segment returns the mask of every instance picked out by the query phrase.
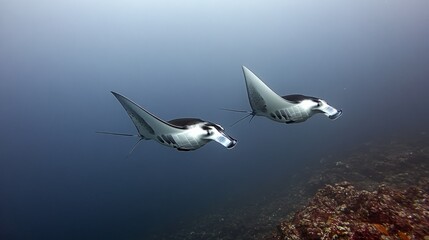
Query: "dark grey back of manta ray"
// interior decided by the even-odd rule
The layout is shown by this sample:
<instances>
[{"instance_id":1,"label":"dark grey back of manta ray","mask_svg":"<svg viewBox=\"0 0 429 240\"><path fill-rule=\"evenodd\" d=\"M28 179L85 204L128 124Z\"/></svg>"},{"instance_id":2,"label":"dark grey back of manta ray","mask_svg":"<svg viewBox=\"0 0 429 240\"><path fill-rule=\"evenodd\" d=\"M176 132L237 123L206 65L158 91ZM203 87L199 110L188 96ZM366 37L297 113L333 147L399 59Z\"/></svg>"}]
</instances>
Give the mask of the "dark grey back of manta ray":
<instances>
[{"instance_id":1,"label":"dark grey back of manta ray","mask_svg":"<svg viewBox=\"0 0 429 240\"><path fill-rule=\"evenodd\" d=\"M181 118L177 119L174 119L167 122L177 127L178 128L187 129L190 127L188 126L194 125L200 123L205 123L204 126L202 126L203 129L207 129L207 126L211 126L215 128L220 131L224 131L224 129L220 126L211 122L208 122L198 118Z\"/></svg>"},{"instance_id":2,"label":"dark grey back of manta ray","mask_svg":"<svg viewBox=\"0 0 429 240\"><path fill-rule=\"evenodd\" d=\"M308 96L303 95L299 94L294 94L290 95L282 96L282 98L291 102L297 104L303 101L304 100L311 100L315 102L318 102L319 100L319 98Z\"/></svg>"},{"instance_id":3,"label":"dark grey back of manta ray","mask_svg":"<svg viewBox=\"0 0 429 240\"><path fill-rule=\"evenodd\" d=\"M188 126L204 122L206 122L201 119L197 118L177 118L179 119L174 119L167 122L179 128L183 128L184 129L188 128Z\"/></svg>"}]
</instances>

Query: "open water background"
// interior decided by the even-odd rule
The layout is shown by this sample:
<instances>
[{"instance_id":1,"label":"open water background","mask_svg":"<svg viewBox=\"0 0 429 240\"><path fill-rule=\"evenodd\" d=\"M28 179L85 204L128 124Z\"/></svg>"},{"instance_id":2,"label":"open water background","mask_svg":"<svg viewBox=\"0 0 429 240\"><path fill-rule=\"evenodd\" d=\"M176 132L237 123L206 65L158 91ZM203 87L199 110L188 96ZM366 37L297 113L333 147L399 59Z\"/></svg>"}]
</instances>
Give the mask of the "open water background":
<instances>
[{"instance_id":1,"label":"open water background","mask_svg":"<svg viewBox=\"0 0 429 240\"><path fill-rule=\"evenodd\" d=\"M13 0L0 0L0 239L145 239L160 232L176 231L177 226L216 209L256 200L280 189L297 170L317 164L321 157L336 153L370 139L389 134L427 132L429 75L429 1L338 1L183 1ZM154 114L166 120L182 117L197 117L224 125L229 134L239 140L237 147L230 151L215 142L193 152L178 152L150 141L140 144L130 158L125 158L136 139L94 134L97 129L133 133L135 129L122 107L111 94L111 90L124 94ZM247 66L280 95L298 93L322 98L345 112L339 120L331 121L320 114L298 125L284 125L261 118L229 127L240 115L219 110L224 107L249 110L241 65Z\"/></svg>"}]
</instances>

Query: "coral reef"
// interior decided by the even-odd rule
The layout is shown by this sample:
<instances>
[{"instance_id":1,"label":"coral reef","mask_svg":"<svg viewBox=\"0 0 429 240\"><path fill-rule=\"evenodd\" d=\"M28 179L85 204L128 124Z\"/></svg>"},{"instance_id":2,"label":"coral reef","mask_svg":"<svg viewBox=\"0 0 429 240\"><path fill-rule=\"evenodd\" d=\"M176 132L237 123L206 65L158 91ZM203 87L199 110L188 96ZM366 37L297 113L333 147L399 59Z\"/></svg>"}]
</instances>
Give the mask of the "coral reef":
<instances>
[{"instance_id":1,"label":"coral reef","mask_svg":"<svg viewBox=\"0 0 429 240\"><path fill-rule=\"evenodd\" d=\"M237 207L222 209L196 219L176 233L154 236L153 239L292 239L389 239L394 240L429 239L429 140L425 134L407 139L403 137L377 142L371 141L335 156L326 156L300 172L286 180L284 187L285 191L268 196L262 201L244 204Z\"/></svg>"},{"instance_id":2,"label":"coral reef","mask_svg":"<svg viewBox=\"0 0 429 240\"><path fill-rule=\"evenodd\" d=\"M301 187L305 193L316 193L307 206L279 225L273 239L398 239L402 240L411 239L429 239L429 145L427 139L419 138L407 141L403 139L380 143L372 142L366 143L345 156L339 157L329 157L322 160L320 169L312 169L306 174L310 179Z\"/></svg>"},{"instance_id":3,"label":"coral reef","mask_svg":"<svg viewBox=\"0 0 429 240\"><path fill-rule=\"evenodd\" d=\"M402 188L406 188L411 185L417 184L418 182L429 178L429 144L428 140L424 139L406 141L402 139L400 140L395 140L385 143L368 142L344 156L330 157L323 160L320 168L312 169L311 173L306 174L310 176L305 186L306 190L315 193L319 188L323 187L327 184L333 184L345 181L351 182L357 187L368 190L375 190L380 183L386 183L393 187ZM424 189L429 192L429 186Z\"/></svg>"},{"instance_id":4,"label":"coral reef","mask_svg":"<svg viewBox=\"0 0 429 240\"><path fill-rule=\"evenodd\" d=\"M429 194L418 187L411 187L405 190L396 190L381 184L376 191L356 190L349 182L344 182L333 185L329 185L319 190L315 196L305 208L295 214L292 220L281 223L278 229L278 234L273 238L278 239L398 239L402 240L411 239L425 239L429 237Z\"/></svg>"}]
</instances>

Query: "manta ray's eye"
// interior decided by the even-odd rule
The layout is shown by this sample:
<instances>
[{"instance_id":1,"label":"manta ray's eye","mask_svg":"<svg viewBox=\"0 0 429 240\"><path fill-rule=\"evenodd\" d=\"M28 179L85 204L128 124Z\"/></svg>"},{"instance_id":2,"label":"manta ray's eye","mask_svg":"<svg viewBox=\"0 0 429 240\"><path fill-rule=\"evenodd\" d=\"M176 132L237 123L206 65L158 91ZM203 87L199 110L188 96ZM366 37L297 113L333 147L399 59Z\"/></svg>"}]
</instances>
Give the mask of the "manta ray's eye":
<instances>
[{"instance_id":1,"label":"manta ray's eye","mask_svg":"<svg viewBox=\"0 0 429 240\"><path fill-rule=\"evenodd\" d=\"M213 131L211 127L207 126L203 126L202 129L206 131L208 133L205 135L209 136L213 134Z\"/></svg>"},{"instance_id":2,"label":"manta ray's eye","mask_svg":"<svg viewBox=\"0 0 429 240\"><path fill-rule=\"evenodd\" d=\"M207 134L205 135L209 136L213 135L213 130L211 129L207 129L206 132L207 130Z\"/></svg>"}]
</instances>

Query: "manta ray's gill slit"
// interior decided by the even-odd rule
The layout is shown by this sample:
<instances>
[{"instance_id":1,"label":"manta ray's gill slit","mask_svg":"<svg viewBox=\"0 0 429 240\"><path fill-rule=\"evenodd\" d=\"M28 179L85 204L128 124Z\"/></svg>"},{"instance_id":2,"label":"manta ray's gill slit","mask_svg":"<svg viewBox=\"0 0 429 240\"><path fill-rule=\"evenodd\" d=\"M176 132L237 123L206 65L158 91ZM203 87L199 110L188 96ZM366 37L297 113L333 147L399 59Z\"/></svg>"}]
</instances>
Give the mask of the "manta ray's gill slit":
<instances>
[{"instance_id":1,"label":"manta ray's gill slit","mask_svg":"<svg viewBox=\"0 0 429 240\"><path fill-rule=\"evenodd\" d=\"M288 117L285 111L283 109L281 110L280 111L281 115L287 120L288 120Z\"/></svg>"},{"instance_id":2,"label":"manta ray's gill slit","mask_svg":"<svg viewBox=\"0 0 429 240\"><path fill-rule=\"evenodd\" d=\"M171 144L171 142L165 135L161 135L161 136L167 144Z\"/></svg>"},{"instance_id":3,"label":"manta ray's gill slit","mask_svg":"<svg viewBox=\"0 0 429 240\"><path fill-rule=\"evenodd\" d=\"M157 136L157 138L161 143L165 143L165 141L159 136Z\"/></svg>"},{"instance_id":4,"label":"manta ray's gill slit","mask_svg":"<svg viewBox=\"0 0 429 240\"><path fill-rule=\"evenodd\" d=\"M167 137L170 141L171 143L176 144L177 144L173 137L171 136L173 135L167 135Z\"/></svg>"}]
</instances>

